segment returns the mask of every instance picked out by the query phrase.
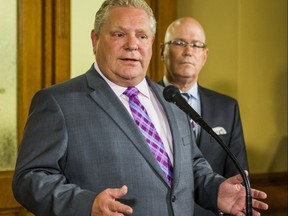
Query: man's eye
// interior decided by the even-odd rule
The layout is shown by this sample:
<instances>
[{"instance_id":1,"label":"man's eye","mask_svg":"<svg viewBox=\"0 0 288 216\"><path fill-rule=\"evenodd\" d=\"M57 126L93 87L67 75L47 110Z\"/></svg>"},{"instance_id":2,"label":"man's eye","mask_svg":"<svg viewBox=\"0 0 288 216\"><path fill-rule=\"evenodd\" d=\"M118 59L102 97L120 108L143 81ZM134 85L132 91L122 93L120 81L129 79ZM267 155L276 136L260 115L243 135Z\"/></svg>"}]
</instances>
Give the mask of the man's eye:
<instances>
[{"instance_id":1,"label":"man's eye","mask_svg":"<svg viewBox=\"0 0 288 216\"><path fill-rule=\"evenodd\" d=\"M203 45L203 43L196 41L198 42L194 42L193 45L192 43L193 47L202 47Z\"/></svg>"},{"instance_id":2,"label":"man's eye","mask_svg":"<svg viewBox=\"0 0 288 216\"><path fill-rule=\"evenodd\" d=\"M125 36L125 34L123 33L115 33L114 32L113 37L119 37L120 38Z\"/></svg>"},{"instance_id":3,"label":"man's eye","mask_svg":"<svg viewBox=\"0 0 288 216\"><path fill-rule=\"evenodd\" d=\"M140 35L140 39L147 39L149 37L146 35Z\"/></svg>"},{"instance_id":4,"label":"man's eye","mask_svg":"<svg viewBox=\"0 0 288 216\"><path fill-rule=\"evenodd\" d=\"M178 46L185 46L187 44L183 41L174 41L174 44Z\"/></svg>"}]
</instances>

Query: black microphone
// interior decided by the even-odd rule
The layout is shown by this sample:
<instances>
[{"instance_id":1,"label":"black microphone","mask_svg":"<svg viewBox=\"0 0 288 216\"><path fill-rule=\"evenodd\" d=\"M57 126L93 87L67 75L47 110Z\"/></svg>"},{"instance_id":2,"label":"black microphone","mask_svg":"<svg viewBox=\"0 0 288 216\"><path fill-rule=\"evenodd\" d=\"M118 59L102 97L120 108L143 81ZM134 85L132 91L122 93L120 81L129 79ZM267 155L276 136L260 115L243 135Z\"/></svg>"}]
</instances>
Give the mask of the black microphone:
<instances>
[{"instance_id":1,"label":"black microphone","mask_svg":"<svg viewBox=\"0 0 288 216\"><path fill-rule=\"evenodd\" d=\"M179 89L172 85L168 85L170 86L165 87L163 91L163 95L166 101L171 102L175 104L190 117L195 122L213 137L221 146L232 160L243 179L244 186L246 191L246 215L251 216L252 216L252 200L250 183L248 178L244 171L241 167L236 157L224 143L221 139L213 130L202 118L187 102L183 97L180 92Z\"/></svg>"}]
</instances>

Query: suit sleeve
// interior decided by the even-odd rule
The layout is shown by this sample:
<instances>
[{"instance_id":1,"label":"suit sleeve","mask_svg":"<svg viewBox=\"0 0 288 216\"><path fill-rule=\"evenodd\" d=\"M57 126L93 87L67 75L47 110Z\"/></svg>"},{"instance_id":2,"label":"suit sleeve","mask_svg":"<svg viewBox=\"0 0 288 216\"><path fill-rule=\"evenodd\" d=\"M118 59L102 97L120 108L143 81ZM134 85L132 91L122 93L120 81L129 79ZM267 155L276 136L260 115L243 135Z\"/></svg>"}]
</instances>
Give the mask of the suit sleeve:
<instances>
[{"instance_id":1,"label":"suit sleeve","mask_svg":"<svg viewBox=\"0 0 288 216\"><path fill-rule=\"evenodd\" d=\"M92 204L96 195L95 193L82 189L78 186L68 182L64 175L65 169L65 162L68 139L67 131L63 114L60 107L55 99L45 91L40 91L34 97L32 101L27 122L25 128L22 142L20 146L12 185L15 198L25 207L29 207L30 211L37 215L90 215Z\"/></svg>"},{"instance_id":2,"label":"suit sleeve","mask_svg":"<svg viewBox=\"0 0 288 216\"><path fill-rule=\"evenodd\" d=\"M211 167L207 161L204 158L201 152L198 148L196 144L194 144L193 149L194 147L193 162L193 167L195 186L195 201L201 206L212 211L216 214L218 214L217 202L218 198L218 190L221 183L226 179L222 177L222 176L215 173L213 171Z\"/></svg>"}]
</instances>

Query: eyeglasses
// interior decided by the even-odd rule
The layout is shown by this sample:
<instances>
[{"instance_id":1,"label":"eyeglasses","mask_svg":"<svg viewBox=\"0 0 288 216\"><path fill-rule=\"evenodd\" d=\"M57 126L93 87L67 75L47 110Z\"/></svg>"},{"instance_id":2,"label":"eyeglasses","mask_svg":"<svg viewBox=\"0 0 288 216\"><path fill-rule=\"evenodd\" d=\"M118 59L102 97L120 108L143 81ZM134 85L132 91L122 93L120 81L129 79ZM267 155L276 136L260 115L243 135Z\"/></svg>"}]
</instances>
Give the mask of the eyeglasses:
<instances>
[{"instance_id":1,"label":"eyeglasses","mask_svg":"<svg viewBox=\"0 0 288 216\"><path fill-rule=\"evenodd\" d=\"M203 49L207 47L208 46L204 43L199 41L193 41L190 43L186 41L182 40L172 40L167 42L161 45L163 45L163 46L167 44L167 45L171 45L175 47L184 48L185 48L189 45L192 48L194 48L194 50L197 50L197 48L199 49Z\"/></svg>"}]
</instances>

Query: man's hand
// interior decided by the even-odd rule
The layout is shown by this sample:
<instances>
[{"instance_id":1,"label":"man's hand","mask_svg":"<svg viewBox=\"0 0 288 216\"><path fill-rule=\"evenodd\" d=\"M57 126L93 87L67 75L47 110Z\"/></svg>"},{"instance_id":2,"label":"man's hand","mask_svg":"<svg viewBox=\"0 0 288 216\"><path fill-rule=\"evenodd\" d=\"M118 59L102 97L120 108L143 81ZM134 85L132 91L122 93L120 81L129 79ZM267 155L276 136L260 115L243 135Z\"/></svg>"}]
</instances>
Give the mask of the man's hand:
<instances>
[{"instance_id":1,"label":"man's hand","mask_svg":"<svg viewBox=\"0 0 288 216\"><path fill-rule=\"evenodd\" d=\"M227 179L227 180L221 183L219 188L218 195L218 208L225 213L229 213L233 215L240 216L245 216L246 198L246 194L245 187L240 184L244 181L243 180L240 174L239 174ZM262 191L251 189L252 203L253 211L252 209L253 216L260 216L260 213L253 208L255 208L259 209L266 210L268 209L268 205L265 203L258 200L256 199L266 199L267 197L266 193Z\"/></svg>"},{"instance_id":2,"label":"man's hand","mask_svg":"<svg viewBox=\"0 0 288 216\"><path fill-rule=\"evenodd\" d=\"M92 207L91 216L124 216L124 214L132 214L133 210L130 206L125 205L115 200L122 197L126 194L127 194L128 189L125 185L120 188L111 189L107 189L98 194L95 199Z\"/></svg>"}]
</instances>

